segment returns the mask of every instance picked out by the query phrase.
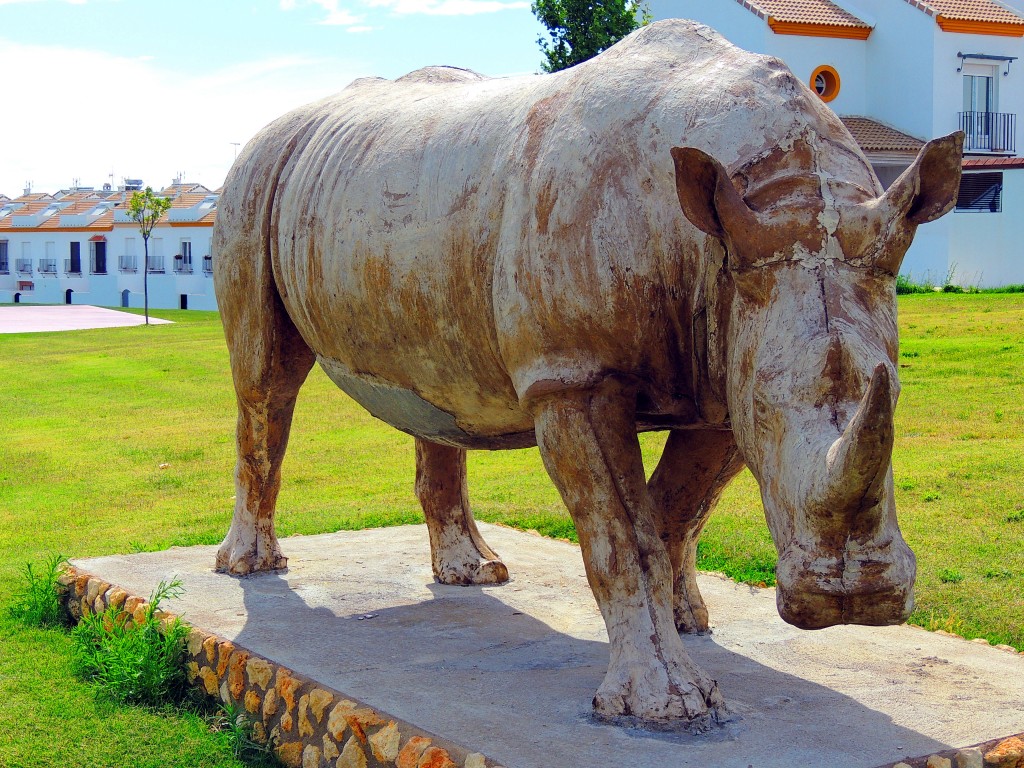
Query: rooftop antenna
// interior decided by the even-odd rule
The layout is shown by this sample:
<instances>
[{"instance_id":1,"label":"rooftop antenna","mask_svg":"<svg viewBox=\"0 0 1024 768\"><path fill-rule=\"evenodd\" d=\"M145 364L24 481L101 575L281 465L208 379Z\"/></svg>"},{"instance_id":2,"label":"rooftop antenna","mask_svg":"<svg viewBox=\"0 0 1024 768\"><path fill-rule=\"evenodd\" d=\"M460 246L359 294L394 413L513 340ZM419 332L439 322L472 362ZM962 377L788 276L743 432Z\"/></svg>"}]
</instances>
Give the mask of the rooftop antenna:
<instances>
[{"instance_id":1,"label":"rooftop antenna","mask_svg":"<svg viewBox=\"0 0 1024 768\"><path fill-rule=\"evenodd\" d=\"M240 146L240 142L229 142L233 145L234 149L234 158L232 159L236 160L237 158L238 147Z\"/></svg>"},{"instance_id":2,"label":"rooftop antenna","mask_svg":"<svg viewBox=\"0 0 1024 768\"><path fill-rule=\"evenodd\" d=\"M28 195L32 193L32 188L33 182L30 180L25 182L24 195Z\"/></svg>"}]
</instances>

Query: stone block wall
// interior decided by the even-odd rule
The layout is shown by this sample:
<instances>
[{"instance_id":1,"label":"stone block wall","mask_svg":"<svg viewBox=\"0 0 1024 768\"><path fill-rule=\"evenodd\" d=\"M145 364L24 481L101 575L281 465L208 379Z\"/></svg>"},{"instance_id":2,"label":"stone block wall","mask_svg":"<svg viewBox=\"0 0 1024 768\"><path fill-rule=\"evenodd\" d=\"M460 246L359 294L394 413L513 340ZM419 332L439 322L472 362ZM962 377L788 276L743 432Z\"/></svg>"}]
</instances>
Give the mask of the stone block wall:
<instances>
[{"instance_id":1,"label":"stone block wall","mask_svg":"<svg viewBox=\"0 0 1024 768\"><path fill-rule=\"evenodd\" d=\"M252 723L255 741L272 744L278 759L289 768L500 768L493 761L412 726L222 638L192 627L186 645L185 670L188 683L217 701L233 704L246 713ZM63 604L73 620L115 606L141 621L147 600L70 566L61 578ZM162 611L158 615L162 620L173 621L173 615Z\"/></svg>"}]
</instances>

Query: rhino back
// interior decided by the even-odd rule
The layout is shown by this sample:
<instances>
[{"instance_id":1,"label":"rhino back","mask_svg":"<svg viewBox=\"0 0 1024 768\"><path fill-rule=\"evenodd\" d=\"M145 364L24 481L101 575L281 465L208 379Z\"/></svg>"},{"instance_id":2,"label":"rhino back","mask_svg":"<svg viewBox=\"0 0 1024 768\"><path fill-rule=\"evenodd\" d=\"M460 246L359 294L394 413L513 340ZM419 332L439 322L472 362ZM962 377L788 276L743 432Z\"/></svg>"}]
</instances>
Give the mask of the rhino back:
<instances>
[{"instance_id":1,"label":"rhino back","mask_svg":"<svg viewBox=\"0 0 1024 768\"><path fill-rule=\"evenodd\" d=\"M332 378L379 417L416 434L460 443L460 433L493 440L532 432L532 420L520 402L535 384L577 386L611 372L633 374L645 383L650 410L693 420L692 315L703 301L706 241L682 216L675 193L671 146L698 146L735 168L828 116L803 106L799 84L787 80L778 63L736 49L708 29L685 21L653 24L592 61L556 75L488 80L465 76L408 76L397 81L363 80L316 107L316 123L301 151L293 152L280 176L272 220L273 265L277 286L287 311Z\"/></svg>"}]
</instances>

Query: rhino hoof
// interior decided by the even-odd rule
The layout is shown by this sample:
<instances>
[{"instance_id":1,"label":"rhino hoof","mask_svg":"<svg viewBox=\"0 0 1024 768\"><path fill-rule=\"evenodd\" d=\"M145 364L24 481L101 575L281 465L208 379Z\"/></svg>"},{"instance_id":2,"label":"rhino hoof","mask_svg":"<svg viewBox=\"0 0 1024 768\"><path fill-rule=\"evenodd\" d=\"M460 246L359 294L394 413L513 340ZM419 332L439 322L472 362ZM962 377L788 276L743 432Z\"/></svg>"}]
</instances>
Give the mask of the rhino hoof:
<instances>
[{"instance_id":1,"label":"rhino hoof","mask_svg":"<svg viewBox=\"0 0 1024 768\"><path fill-rule=\"evenodd\" d=\"M697 635L706 635L711 634L708 611L704 605L694 606L678 602L674 607L674 618L677 631L684 634Z\"/></svg>"},{"instance_id":2,"label":"rhino hoof","mask_svg":"<svg viewBox=\"0 0 1024 768\"><path fill-rule=\"evenodd\" d=\"M595 715L600 719L616 723L632 722L642 727L661 729L680 729L696 732L706 731L714 724L728 720L728 713L716 682L706 678L695 681L681 678L669 681L664 680L665 667L643 671L635 666L621 674L614 669L610 669L593 700Z\"/></svg>"},{"instance_id":3,"label":"rhino hoof","mask_svg":"<svg viewBox=\"0 0 1024 768\"><path fill-rule=\"evenodd\" d=\"M255 546L247 547L236 547L226 540L221 546L217 554L215 571L237 576L242 576L262 572L283 570L287 568L288 558L282 555L276 544L272 547L261 549Z\"/></svg>"},{"instance_id":4,"label":"rhino hoof","mask_svg":"<svg viewBox=\"0 0 1024 768\"><path fill-rule=\"evenodd\" d=\"M435 577L438 582L443 584L467 586L471 585L502 584L508 581L509 575L507 568L501 560L493 559L480 559L456 563L444 563L439 567L435 567Z\"/></svg>"}]
</instances>

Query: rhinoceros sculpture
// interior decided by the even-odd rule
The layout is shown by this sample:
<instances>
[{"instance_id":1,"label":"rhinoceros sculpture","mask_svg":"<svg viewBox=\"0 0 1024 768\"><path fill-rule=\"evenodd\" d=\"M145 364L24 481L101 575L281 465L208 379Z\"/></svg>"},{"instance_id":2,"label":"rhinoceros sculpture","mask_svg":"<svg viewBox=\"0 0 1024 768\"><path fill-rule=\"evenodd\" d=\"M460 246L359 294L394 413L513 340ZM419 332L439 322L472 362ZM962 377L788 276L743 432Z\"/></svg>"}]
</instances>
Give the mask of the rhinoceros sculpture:
<instances>
[{"instance_id":1,"label":"rhinoceros sculpture","mask_svg":"<svg viewBox=\"0 0 1024 768\"><path fill-rule=\"evenodd\" d=\"M891 466L893 411L898 393L895 276L917 226L949 211L958 188L962 135L928 142L913 165L885 192L840 120L778 60L739 50L708 28L684 21L652 23L587 63L556 74L495 80L452 68L429 67L393 81L362 78L338 94L282 116L251 141L232 169L219 204L213 271L238 401L236 503L230 530L217 555L217 569L238 574L285 567L272 521L296 394L314 363L374 416L416 437L417 491L427 518L435 577L446 584L506 581L507 570L473 523L466 489L465 450L537 446L576 524L587 572L610 639L610 666L593 702L598 715L706 727L726 711L718 685L688 658L678 631L706 631L709 619L695 580L695 543L719 493L745 463L759 483L769 528L778 551L778 608L783 618L799 627L902 622L911 608L915 563L896 523ZM647 482L637 432L670 430L662 458Z\"/></svg>"}]
</instances>

